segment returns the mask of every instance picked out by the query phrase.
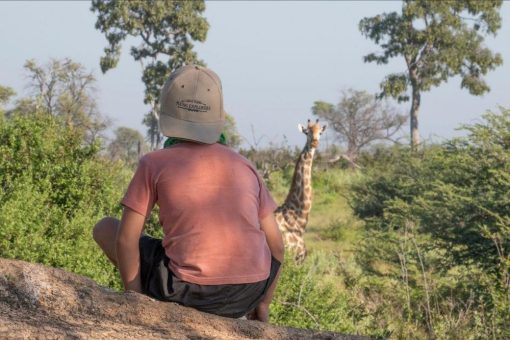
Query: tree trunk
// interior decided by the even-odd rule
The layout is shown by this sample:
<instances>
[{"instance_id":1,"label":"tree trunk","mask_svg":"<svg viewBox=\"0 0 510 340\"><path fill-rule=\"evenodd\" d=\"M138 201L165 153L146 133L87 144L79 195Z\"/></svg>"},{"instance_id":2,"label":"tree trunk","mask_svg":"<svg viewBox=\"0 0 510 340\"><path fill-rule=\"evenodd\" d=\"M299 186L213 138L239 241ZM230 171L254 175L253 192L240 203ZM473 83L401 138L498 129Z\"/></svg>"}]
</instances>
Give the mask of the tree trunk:
<instances>
[{"instance_id":1,"label":"tree trunk","mask_svg":"<svg viewBox=\"0 0 510 340\"><path fill-rule=\"evenodd\" d=\"M353 141L348 141L347 151L343 158L347 160L349 164L349 168L352 169L356 169L357 165L355 162L356 162L358 154L358 150L357 150Z\"/></svg>"},{"instance_id":2,"label":"tree trunk","mask_svg":"<svg viewBox=\"0 0 510 340\"><path fill-rule=\"evenodd\" d=\"M155 136L153 130L153 124L151 121L151 124L149 132L151 144L151 151L154 151L155 149Z\"/></svg>"},{"instance_id":3,"label":"tree trunk","mask_svg":"<svg viewBox=\"0 0 510 340\"><path fill-rule=\"evenodd\" d=\"M151 121L150 133L151 139L151 151L153 151L157 149L159 142L158 136L159 132L159 128L158 123L156 119L152 118Z\"/></svg>"},{"instance_id":4,"label":"tree trunk","mask_svg":"<svg viewBox=\"0 0 510 340\"><path fill-rule=\"evenodd\" d=\"M159 126L159 122L160 116L156 103L153 104L153 109L152 111L154 119L154 129L156 137L156 146L155 144L156 149L160 149L162 142L162 137Z\"/></svg>"},{"instance_id":5,"label":"tree trunk","mask_svg":"<svg viewBox=\"0 0 510 340\"><path fill-rule=\"evenodd\" d=\"M420 143L420 138L418 126L418 115L420 104L421 99L421 95L419 90L416 85L412 85L413 89L412 90L412 102L410 112L410 126L411 142L411 146L412 150L416 150Z\"/></svg>"}]
</instances>

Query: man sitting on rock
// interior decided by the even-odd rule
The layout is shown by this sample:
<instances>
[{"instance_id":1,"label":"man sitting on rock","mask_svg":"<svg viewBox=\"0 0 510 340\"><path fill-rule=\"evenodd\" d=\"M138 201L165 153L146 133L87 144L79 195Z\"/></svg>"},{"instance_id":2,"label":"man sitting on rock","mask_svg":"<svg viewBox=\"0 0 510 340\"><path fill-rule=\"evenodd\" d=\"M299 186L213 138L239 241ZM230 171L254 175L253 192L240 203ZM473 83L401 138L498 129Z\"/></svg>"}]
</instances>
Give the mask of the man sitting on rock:
<instances>
[{"instance_id":1,"label":"man sitting on rock","mask_svg":"<svg viewBox=\"0 0 510 340\"><path fill-rule=\"evenodd\" d=\"M276 205L253 165L239 154L225 146L222 131L225 119L221 82L217 75L205 67L189 65L176 70L166 82L161 93L160 131L168 138L163 149L148 153L140 159L138 167L122 201L124 208L121 220L109 217L103 219L94 226L93 237L120 272L125 289L145 294L161 301L169 301L210 313L235 318L247 315L249 319L267 321L270 303L276 286L284 253L283 241L273 215ZM160 209L159 219L165 236L161 240L142 234L144 223L156 203Z\"/></svg>"}]
</instances>

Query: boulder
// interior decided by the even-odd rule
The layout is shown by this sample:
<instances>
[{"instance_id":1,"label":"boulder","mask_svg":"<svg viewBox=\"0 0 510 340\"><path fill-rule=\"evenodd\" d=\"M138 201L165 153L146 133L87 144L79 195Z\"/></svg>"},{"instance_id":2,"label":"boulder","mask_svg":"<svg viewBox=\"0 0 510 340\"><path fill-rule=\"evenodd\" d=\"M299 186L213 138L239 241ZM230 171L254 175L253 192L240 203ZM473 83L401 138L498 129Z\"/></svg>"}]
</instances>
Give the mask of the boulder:
<instances>
[{"instance_id":1,"label":"boulder","mask_svg":"<svg viewBox=\"0 0 510 340\"><path fill-rule=\"evenodd\" d=\"M143 295L132 292L120 293L98 285L93 280L59 269L51 268L38 264L0 258L0 339L21 338L89 338L96 339L135 338L196 339L367 339L366 337L343 335L336 333L281 327L255 321L230 319L204 313L172 303L160 302Z\"/></svg>"}]
</instances>

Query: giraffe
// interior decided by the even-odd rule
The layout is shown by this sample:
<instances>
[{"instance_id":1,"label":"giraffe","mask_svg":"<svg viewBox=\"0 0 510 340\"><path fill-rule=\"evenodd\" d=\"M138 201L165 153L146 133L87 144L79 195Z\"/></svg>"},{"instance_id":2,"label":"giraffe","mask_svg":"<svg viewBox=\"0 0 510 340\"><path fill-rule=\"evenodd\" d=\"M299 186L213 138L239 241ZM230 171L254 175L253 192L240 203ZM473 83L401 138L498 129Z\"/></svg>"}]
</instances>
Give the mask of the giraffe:
<instances>
[{"instance_id":1,"label":"giraffe","mask_svg":"<svg viewBox=\"0 0 510 340\"><path fill-rule=\"evenodd\" d=\"M312 191L311 178L312 164L315 151L318 146L320 137L325 130L327 125L320 126L318 118L314 124L309 120L306 128L300 123L297 128L307 136L307 140L305 146L296 163L295 169L290 190L283 204L275 210L275 217L283 237L286 248L293 252L294 260L298 263L302 263L306 255L306 250L303 238L304 231L307 224L312 202Z\"/></svg>"}]
</instances>

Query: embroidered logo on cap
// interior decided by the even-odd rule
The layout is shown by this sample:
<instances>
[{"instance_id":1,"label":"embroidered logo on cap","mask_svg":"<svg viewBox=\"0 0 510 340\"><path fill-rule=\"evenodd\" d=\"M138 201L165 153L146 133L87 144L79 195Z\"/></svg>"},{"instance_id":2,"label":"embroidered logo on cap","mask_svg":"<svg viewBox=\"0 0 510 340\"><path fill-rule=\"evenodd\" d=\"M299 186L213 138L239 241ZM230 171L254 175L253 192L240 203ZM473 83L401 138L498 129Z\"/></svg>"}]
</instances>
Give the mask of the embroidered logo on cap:
<instances>
[{"instance_id":1,"label":"embroidered logo on cap","mask_svg":"<svg viewBox=\"0 0 510 340\"><path fill-rule=\"evenodd\" d=\"M210 106L200 101L196 100L181 100L176 102L177 107L190 111L195 112L207 112L211 110Z\"/></svg>"}]
</instances>

